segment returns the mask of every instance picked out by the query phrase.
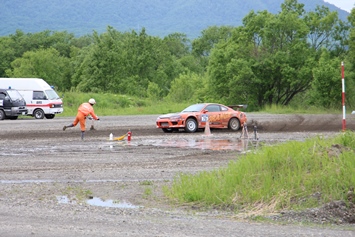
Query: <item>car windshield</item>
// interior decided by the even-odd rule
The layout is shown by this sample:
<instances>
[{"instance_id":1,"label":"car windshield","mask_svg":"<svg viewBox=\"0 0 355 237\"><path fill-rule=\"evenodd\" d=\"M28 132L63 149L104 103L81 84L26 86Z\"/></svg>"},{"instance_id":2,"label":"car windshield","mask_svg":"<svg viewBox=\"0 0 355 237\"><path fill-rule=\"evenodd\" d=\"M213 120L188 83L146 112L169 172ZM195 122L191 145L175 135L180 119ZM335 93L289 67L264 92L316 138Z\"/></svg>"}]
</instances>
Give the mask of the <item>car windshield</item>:
<instances>
[{"instance_id":1,"label":"car windshield","mask_svg":"<svg viewBox=\"0 0 355 237\"><path fill-rule=\"evenodd\" d=\"M22 100L22 97L20 93L16 90L8 90L7 92L10 97L13 101L20 100Z\"/></svg>"},{"instance_id":2,"label":"car windshield","mask_svg":"<svg viewBox=\"0 0 355 237\"><path fill-rule=\"evenodd\" d=\"M47 96L47 97L49 100L53 100L60 99L60 98L57 93L53 90L46 90L45 92Z\"/></svg>"},{"instance_id":3,"label":"car windshield","mask_svg":"<svg viewBox=\"0 0 355 237\"><path fill-rule=\"evenodd\" d=\"M196 104L192 105L183 110L182 112L198 112L202 110L205 106L205 104Z\"/></svg>"}]
</instances>

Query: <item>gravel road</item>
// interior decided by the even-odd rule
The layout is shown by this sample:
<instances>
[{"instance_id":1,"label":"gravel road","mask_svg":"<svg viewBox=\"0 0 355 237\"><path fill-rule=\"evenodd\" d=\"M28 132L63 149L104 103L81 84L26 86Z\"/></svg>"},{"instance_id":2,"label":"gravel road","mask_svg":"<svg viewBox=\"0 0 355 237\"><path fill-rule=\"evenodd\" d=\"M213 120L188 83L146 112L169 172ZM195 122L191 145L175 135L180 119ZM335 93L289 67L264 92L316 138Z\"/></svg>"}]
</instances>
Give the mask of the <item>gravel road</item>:
<instances>
[{"instance_id":1,"label":"gravel road","mask_svg":"<svg viewBox=\"0 0 355 237\"><path fill-rule=\"evenodd\" d=\"M229 161L237 159L240 152L257 147L261 143L281 142L289 140L301 140L315 135L332 136L341 132L342 120L341 115L277 115L249 113L249 125L257 122L259 139L255 141L253 131L249 128L249 139L240 139L240 132L234 133L227 130L212 130L212 136L207 136L202 132L190 134L184 132L165 134L159 129L155 128L156 115L142 116L111 116L101 117L101 122L95 122L95 131L87 130L85 140L81 142L79 126L62 131L62 127L72 122L73 117L38 120L27 118L0 121L0 236L150 236L290 236L355 236L354 225L315 225L262 223L236 217L236 214L214 210L202 211L192 206L179 206L168 202L162 192L162 187L170 185L174 177L180 172L194 173L226 166ZM113 133L115 137L125 134L129 128L132 132L132 141L109 141L109 134ZM350 117L347 121L347 129L355 130L355 120ZM88 121L87 127L92 123Z\"/></svg>"}]
</instances>

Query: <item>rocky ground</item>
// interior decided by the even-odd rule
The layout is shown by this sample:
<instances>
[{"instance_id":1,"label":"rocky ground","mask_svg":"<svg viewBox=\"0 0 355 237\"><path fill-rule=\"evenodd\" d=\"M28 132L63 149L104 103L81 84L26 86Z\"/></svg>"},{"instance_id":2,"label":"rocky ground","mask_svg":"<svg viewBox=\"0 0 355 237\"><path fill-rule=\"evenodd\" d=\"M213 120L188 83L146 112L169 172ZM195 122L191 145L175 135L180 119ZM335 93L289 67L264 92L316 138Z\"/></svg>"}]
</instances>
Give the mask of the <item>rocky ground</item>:
<instances>
[{"instance_id":1,"label":"rocky ground","mask_svg":"<svg viewBox=\"0 0 355 237\"><path fill-rule=\"evenodd\" d=\"M249 139L240 139L240 132L212 130L212 136L206 136L203 131L194 134L180 133L165 134L155 127L156 116L132 116L102 117L100 122L95 122L95 131L88 130L84 141L80 141L79 126L62 132L63 126L72 122L73 118L56 118L52 120L37 120L30 118L0 121L0 236L355 236L354 210L339 202L331 203L323 207L302 212L286 212L269 215L270 222L256 222L247 214L242 215L220 210L203 210L190 205L179 206L168 201L163 194L162 187L169 186L179 172L195 173L226 166L230 160L237 159L239 154L245 150L254 149L264 143L284 142L291 139L300 140L313 136L333 136L341 131L342 117L337 115L285 115L249 114L249 126L257 123L259 140L255 140L251 126L249 130ZM132 132L132 141L109 141L109 134L113 133L115 137L125 134L129 128ZM352 117L347 122L347 129L355 130L355 122Z\"/></svg>"}]
</instances>

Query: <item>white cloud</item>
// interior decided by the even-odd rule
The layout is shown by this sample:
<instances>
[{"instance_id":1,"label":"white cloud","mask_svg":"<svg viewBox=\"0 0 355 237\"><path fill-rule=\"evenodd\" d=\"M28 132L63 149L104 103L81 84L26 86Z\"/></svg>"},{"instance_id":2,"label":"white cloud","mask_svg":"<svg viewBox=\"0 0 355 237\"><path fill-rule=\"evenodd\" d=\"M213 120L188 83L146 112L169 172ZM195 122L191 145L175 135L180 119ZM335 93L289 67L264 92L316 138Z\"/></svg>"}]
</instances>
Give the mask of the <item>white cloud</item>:
<instances>
[{"instance_id":1,"label":"white cloud","mask_svg":"<svg viewBox=\"0 0 355 237\"><path fill-rule=\"evenodd\" d=\"M351 9L355 7L355 0L324 0L324 2L327 2L336 6L337 6L337 7L349 12L350 14L351 10Z\"/></svg>"}]
</instances>

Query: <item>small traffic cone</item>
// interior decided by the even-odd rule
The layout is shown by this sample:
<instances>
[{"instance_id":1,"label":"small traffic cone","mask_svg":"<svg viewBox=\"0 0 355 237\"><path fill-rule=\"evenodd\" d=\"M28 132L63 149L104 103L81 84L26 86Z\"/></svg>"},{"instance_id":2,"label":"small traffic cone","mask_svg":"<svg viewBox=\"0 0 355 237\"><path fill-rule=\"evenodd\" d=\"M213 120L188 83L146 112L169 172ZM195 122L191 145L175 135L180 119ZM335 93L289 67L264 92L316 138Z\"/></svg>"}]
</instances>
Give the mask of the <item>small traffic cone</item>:
<instances>
[{"instance_id":1,"label":"small traffic cone","mask_svg":"<svg viewBox=\"0 0 355 237\"><path fill-rule=\"evenodd\" d=\"M206 121L206 126L205 127L204 134L208 136L211 135L212 135L210 130L209 121Z\"/></svg>"}]
</instances>

